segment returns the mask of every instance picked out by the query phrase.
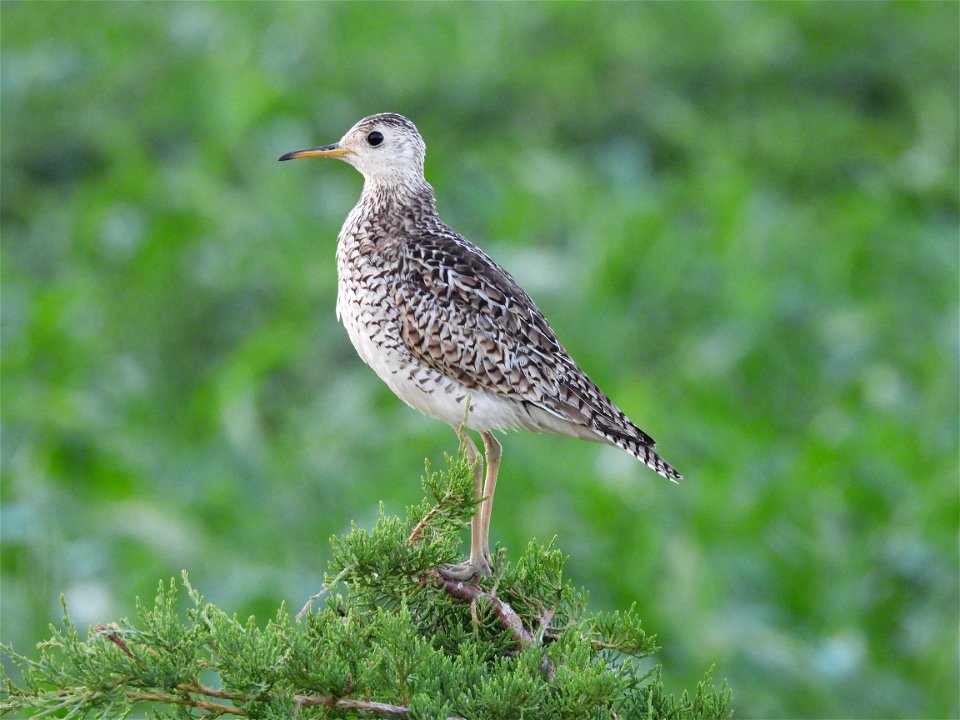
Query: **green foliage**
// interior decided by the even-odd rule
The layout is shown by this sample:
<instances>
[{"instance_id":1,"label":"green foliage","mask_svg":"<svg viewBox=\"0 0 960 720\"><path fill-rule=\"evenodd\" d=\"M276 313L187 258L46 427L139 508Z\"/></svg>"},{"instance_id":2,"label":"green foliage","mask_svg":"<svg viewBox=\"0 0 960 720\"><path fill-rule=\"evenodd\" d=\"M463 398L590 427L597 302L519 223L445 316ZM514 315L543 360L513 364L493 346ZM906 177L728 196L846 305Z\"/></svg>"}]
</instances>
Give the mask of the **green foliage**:
<instances>
[{"instance_id":1,"label":"green foliage","mask_svg":"<svg viewBox=\"0 0 960 720\"><path fill-rule=\"evenodd\" d=\"M132 602L184 567L218 606L268 619L282 601L293 607L323 585L334 533L374 527L380 500L390 516L421 499L412 477L422 459L453 450L453 433L406 407L359 361L335 315L335 235L360 191L361 177L342 163L277 163L283 151L334 141L363 114L391 109L412 117L428 142L427 169L443 217L511 271L530 293L581 367L647 432L687 479L673 488L614 448L521 433L506 436L491 535L515 551L557 535L570 557L564 574L591 591L590 610L635 609L661 637L666 685L691 688L714 661L737 690L738 715L761 718L958 717L960 562L958 555L958 197L958 2L84 3L2 1L0 5L0 289L2 390L0 448L0 636L26 648L59 616L58 591L81 626L136 613Z\"/></svg>"},{"instance_id":2,"label":"green foliage","mask_svg":"<svg viewBox=\"0 0 960 720\"><path fill-rule=\"evenodd\" d=\"M470 474L461 455L446 473L427 473L423 486L431 498L410 509L405 520L382 515L371 532L358 529L332 539L335 548L330 567L331 584L344 589L327 598L324 606L294 622L282 607L272 621L260 626L252 616L245 622L205 601L183 574L182 585L161 583L152 607L138 603L137 620L96 627L84 639L64 608L62 628L51 627L52 637L38 645L39 658L33 659L3 647L22 672L22 684L8 683L0 714L28 710L35 716L122 718L149 702L160 717L213 717L223 714L258 718L388 716L426 719L473 718L480 720L607 720L611 718L717 720L731 717L729 690L714 688L708 675L691 696L666 694L657 668L647 669L639 661L658 650L633 609L624 613L592 614L585 612L585 594L562 575L566 558L556 549L531 544L517 562L503 564L498 575L466 589L474 595L468 603L450 593L433 568L456 558L458 533L473 509ZM517 613L523 633L503 621L504 612ZM184 617L178 609L182 589L190 600Z\"/></svg>"}]
</instances>

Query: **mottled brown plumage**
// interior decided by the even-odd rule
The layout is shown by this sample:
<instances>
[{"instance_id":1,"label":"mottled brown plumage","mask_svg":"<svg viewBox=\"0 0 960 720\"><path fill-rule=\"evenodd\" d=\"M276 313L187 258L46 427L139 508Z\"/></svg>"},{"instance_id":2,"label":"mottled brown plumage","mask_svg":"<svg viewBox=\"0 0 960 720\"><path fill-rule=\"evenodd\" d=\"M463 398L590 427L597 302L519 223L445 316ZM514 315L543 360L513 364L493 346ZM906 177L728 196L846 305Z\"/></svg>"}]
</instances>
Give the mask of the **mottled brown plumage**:
<instances>
[{"instance_id":1,"label":"mottled brown plumage","mask_svg":"<svg viewBox=\"0 0 960 720\"><path fill-rule=\"evenodd\" d=\"M477 470L477 495L485 499L474 525L470 560L449 573L462 578L489 570L487 535L500 448L491 431L523 429L608 442L629 452L662 475L674 481L682 476L655 452L653 439L637 427L572 360L535 304L508 272L438 217L433 190L423 177L425 146L413 123L401 116L387 112L360 120L337 144L289 154L281 157L334 156L353 164L365 177L363 193L341 229L337 249L339 284L337 312L361 358L409 405L458 429L463 426L481 432L487 455L486 484ZM467 433L461 435L468 452L477 452Z\"/></svg>"}]
</instances>

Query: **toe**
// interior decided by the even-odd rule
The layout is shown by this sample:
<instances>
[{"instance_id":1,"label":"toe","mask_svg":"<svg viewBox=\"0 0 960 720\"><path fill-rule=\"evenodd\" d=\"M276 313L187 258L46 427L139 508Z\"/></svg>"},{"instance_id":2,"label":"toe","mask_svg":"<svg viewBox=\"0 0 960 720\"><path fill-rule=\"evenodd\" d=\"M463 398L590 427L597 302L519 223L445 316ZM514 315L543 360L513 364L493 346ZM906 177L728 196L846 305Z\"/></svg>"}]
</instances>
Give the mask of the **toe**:
<instances>
[{"instance_id":1,"label":"toe","mask_svg":"<svg viewBox=\"0 0 960 720\"><path fill-rule=\"evenodd\" d=\"M478 560L469 560L453 565L444 565L439 568L440 574L447 579L464 582L469 580L485 578L491 575L492 570L489 562L485 557Z\"/></svg>"}]
</instances>

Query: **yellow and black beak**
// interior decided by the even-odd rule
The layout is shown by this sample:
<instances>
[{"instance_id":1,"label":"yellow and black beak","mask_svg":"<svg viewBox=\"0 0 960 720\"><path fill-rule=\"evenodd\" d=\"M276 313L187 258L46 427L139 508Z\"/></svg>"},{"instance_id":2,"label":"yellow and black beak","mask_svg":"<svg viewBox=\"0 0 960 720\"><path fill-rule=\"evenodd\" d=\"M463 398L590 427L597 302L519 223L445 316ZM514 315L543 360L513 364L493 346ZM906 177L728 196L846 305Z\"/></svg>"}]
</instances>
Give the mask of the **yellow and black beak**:
<instances>
[{"instance_id":1,"label":"yellow and black beak","mask_svg":"<svg viewBox=\"0 0 960 720\"><path fill-rule=\"evenodd\" d=\"M346 148L341 148L339 143L290 152L286 153L279 158L280 161L303 158L314 157L328 157L339 158L352 152Z\"/></svg>"}]
</instances>

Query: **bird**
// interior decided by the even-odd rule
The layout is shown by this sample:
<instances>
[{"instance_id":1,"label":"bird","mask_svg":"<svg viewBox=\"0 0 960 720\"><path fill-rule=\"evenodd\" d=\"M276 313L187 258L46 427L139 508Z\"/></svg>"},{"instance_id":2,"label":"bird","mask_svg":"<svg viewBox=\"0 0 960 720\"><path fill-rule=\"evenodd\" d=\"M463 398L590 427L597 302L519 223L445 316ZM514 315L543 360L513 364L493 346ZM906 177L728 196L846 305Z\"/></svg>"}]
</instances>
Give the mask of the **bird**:
<instances>
[{"instance_id":1,"label":"bird","mask_svg":"<svg viewBox=\"0 0 960 720\"><path fill-rule=\"evenodd\" d=\"M507 270L439 218L434 190L424 176L426 144L412 121L389 111L362 118L336 143L284 153L279 161L313 157L338 159L351 165L363 175L363 191L339 232L336 250L338 281L336 312L359 356L405 404L454 428L473 473L475 509L471 522L470 556L463 562L444 566L440 571L448 580L469 581L489 576L493 569L488 537L502 450L494 432L522 430L573 437L610 444L624 450L667 479L676 482L683 476L654 450L655 441L626 416L572 359L537 306ZM478 433L484 446L483 459L469 431Z\"/></svg>"}]
</instances>

